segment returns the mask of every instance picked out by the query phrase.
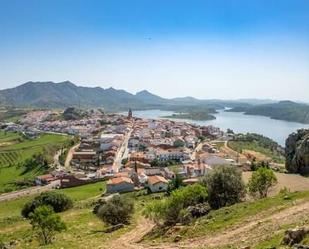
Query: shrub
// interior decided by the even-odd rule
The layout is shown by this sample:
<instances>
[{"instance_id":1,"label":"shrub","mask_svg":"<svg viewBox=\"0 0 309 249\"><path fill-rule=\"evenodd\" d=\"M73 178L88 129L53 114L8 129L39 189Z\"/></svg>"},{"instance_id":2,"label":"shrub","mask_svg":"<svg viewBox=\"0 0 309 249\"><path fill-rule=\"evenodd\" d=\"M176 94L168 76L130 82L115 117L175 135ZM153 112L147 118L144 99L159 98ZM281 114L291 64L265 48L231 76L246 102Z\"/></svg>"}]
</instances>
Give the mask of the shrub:
<instances>
[{"instance_id":1,"label":"shrub","mask_svg":"<svg viewBox=\"0 0 309 249\"><path fill-rule=\"evenodd\" d=\"M208 196L206 188L199 184L195 184L176 190L171 193L170 197L164 200L157 201L151 202L153 203L148 204L144 212L146 216L158 223L163 223L168 226L173 225L177 223L187 221L190 213L187 209L189 206L193 206L197 204L207 202Z\"/></svg>"},{"instance_id":2,"label":"shrub","mask_svg":"<svg viewBox=\"0 0 309 249\"><path fill-rule=\"evenodd\" d=\"M30 222L38 237L41 243L45 245L51 243L53 239L56 232L60 232L67 229L65 224L61 219L59 215L55 214L52 207L50 206L43 205L38 207L29 215Z\"/></svg>"},{"instance_id":3,"label":"shrub","mask_svg":"<svg viewBox=\"0 0 309 249\"><path fill-rule=\"evenodd\" d=\"M112 225L123 224L128 224L134 210L134 206L133 202L119 195L117 195L102 203L99 207L95 207L94 211L99 218L105 222Z\"/></svg>"},{"instance_id":4,"label":"shrub","mask_svg":"<svg viewBox=\"0 0 309 249\"><path fill-rule=\"evenodd\" d=\"M173 191L180 188L180 187L184 186L183 180L181 176L177 174L176 174L174 178L170 181L168 185L167 194L170 195L172 191Z\"/></svg>"},{"instance_id":5,"label":"shrub","mask_svg":"<svg viewBox=\"0 0 309 249\"><path fill-rule=\"evenodd\" d=\"M217 209L222 207L227 206L240 202L244 198L245 194L245 185L242 179L241 172L234 167L230 166L220 166L216 168L208 175L202 180L202 184L207 187L209 198L209 203L212 208Z\"/></svg>"},{"instance_id":6,"label":"shrub","mask_svg":"<svg viewBox=\"0 0 309 249\"><path fill-rule=\"evenodd\" d=\"M55 212L61 212L67 210L73 206L73 203L71 199L67 196L61 193L53 192L45 192L36 197L31 201L27 202L24 206L21 212L22 216L26 218L28 218L30 214L31 213L38 207L44 205L48 205L52 207Z\"/></svg>"},{"instance_id":7,"label":"shrub","mask_svg":"<svg viewBox=\"0 0 309 249\"><path fill-rule=\"evenodd\" d=\"M261 198L267 197L269 189L277 183L277 179L273 171L264 167L260 167L257 171L253 172L253 173L250 180L249 181L248 186L250 194L254 197Z\"/></svg>"}]
</instances>

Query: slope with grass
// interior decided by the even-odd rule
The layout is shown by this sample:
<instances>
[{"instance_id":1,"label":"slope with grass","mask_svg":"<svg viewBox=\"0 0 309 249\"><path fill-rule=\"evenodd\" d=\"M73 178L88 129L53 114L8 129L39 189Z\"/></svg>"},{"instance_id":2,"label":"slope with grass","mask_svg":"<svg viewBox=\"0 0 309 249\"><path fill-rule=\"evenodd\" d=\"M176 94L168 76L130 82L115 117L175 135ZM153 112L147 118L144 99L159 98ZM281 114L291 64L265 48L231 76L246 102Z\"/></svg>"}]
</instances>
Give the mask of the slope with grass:
<instances>
[{"instance_id":1,"label":"slope with grass","mask_svg":"<svg viewBox=\"0 0 309 249\"><path fill-rule=\"evenodd\" d=\"M57 135L51 134L43 134L39 137L35 139L30 140L25 138L21 134L17 133L7 132L0 131L0 171L1 175L0 182L0 193L12 191L18 189L16 182L22 180L32 180L37 175L43 174L46 169L39 167L34 168L28 171L21 165L25 160L30 158L34 155L40 153L44 153L44 156L51 161L54 153L59 148L63 146L68 142L70 138L66 136Z\"/></svg>"},{"instance_id":2,"label":"slope with grass","mask_svg":"<svg viewBox=\"0 0 309 249\"><path fill-rule=\"evenodd\" d=\"M279 146L276 142L268 138L258 134L250 133L245 134L237 134L234 139L228 142L228 146L235 151L254 157L259 161L267 160L282 164L285 162L284 153L283 148Z\"/></svg>"},{"instance_id":3,"label":"slope with grass","mask_svg":"<svg viewBox=\"0 0 309 249\"><path fill-rule=\"evenodd\" d=\"M74 208L59 214L68 226L68 230L57 235L54 243L44 248L131 248L159 248L163 249L180 248L238 248L246 246L258 249L271 247L282 248L280 244L285 230L300 225L309 224L309 192L297 192L293 193L285 192L275 196L255 201L245 202L217 210L211 211L208 215L194 220L187 225L167 230L153 229L153 224L142 216L142 211L146 203L158 198L159 194L147 195L143 191L124 194L128 197L135 200L135 212L131 224L111 233L105 233L106 225L92 213L93 203L105 189L105 183L100 182L68 189L56 190L66 194L74 199ZM21 218L20 210L29 197L0 204L0 237L6 244L14 240L16 244L15 248L37 248L38 244L28 221ZM181 241L177 243L173 241L177 235L181 235Z\"/></svg>"},{"instance_id":4,"label":"slope with grass","mask_svg":"<svg viewBox=\"0 0 309 249\"><path fill-rule=\"evenodd\" d=\"M141 211L145 203L151 201L154 195L145 195L145 191L134 193L129 193L125 194L127 197L135 200L135 212L130 224L112 233L105 233L104 231L108 226L92 213L94 202L105 190L105 182L99 182L97 183L71 188L59 190L54 190L64 193L73 199L74 203L74 207L67 211L60 213L61 217L65 222L68 228L65 232L58 234L53 244L49 245L43 248L51 248L55 249L62 248L66 249L77 248L118 248L121 243L113 244L116 240L126 234L133 239L140 221ZM27 248L31 249L38 248L39 246L30 225L28 220L22 219L20 213L22 206L30 199L29 198L23 198L5 203L0 203L0 240L6 243L12 241L16 241L15 249ZM12 213L7 211L12 209ZM140 227L140 232L142 232L142 227Z\"/></svg>"},{"instance_id":5,"label":"slope with grass","mask_svg":"<svg viewBox=\"0 0 309 249\"><path fill-rule=\"evenodd\" d=\"M276 196L250 202L244 202L216 210L211 211L208 215L197 219L189 225L163 230L160 228L155 229L145 237L143 243L150 247L155 244L157 248L240 248L248 246L251 248L267 248L273 246L277 248L285 248L280 246L283 235L286 229L308 224L309 220L309 192L298 192L296 193L282 193ZM180 236L181 241L177 243L173 242L175 238Z\"/></svg>"}]
</instances>

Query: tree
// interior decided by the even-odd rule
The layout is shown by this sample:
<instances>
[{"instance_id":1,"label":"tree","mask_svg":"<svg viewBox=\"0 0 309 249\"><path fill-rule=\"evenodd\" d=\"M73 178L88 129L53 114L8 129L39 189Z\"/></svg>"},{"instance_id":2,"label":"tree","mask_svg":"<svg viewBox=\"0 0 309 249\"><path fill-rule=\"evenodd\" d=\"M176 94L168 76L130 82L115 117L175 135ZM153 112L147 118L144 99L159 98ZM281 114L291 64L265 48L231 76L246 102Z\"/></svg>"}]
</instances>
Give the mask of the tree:
<instances>
[{"instance_id":1,"label":"tree","mask_svg":"<svg viewBox=\"0 0 309 249\"><path fill-rule=\"evenodd\" d=\"M164 200L156 201L149 203L146 208L144 212L147 217L152 219L157 223L162 223L167 226L174 225L177 223L182 222L190 215L187 209L189 206L193 206L198 204L207 202L208 198L207 189L203 186L199 184L190 185L176 190L171 193L170 197Z\"/></svg>"},{"instance_id":2,"label":"tree","mask_svg":"<svg viewBox=\"0 0 309 249\"><path fill-rule=\"evenodd\" d=\"M31 213L38 207L40 206L47 205L51 206L55 212L61 212L67 210L73 206L73 203L71 199L67 196L61 193L53 192L47 192L45 193L41 193L41 194L25 204L21 212L22 216L26 218L28 218L30 214Z\"/></svg>"},{"instance_id":3,"label":"tree","mask_svg":"<svg viewBox=\"0 0 309 249\"><path fill-rule=\"evenodd\" d=\"M41 243L45 245L51 243L56 233L59 232L66 230L66 226L65 224L61 219L59 215L55 214L52 207L44 205L37 208L29 215L30 222L34 231L36 232L39 239Z\"/></svg>"},{"instance_id":4,"label":"tree","mask_svg":"<svg viewBox=\"0 0 309 249\"><path fill-rule=\"evenodd\" d=\"M269 189L277 183L277 179L273 171L270 169L264 167L260 167L257 171L253 172L251 179L249 181L248 186L250 194L255 197L262 198L267 197L267 196Z\"/></svg>"},{"instance_id":5,"label":"tree","mask_svg":"<svg viewBox=\"0 0 309 249\"><path fill-rule=\"evenodd\" d=\"M228 128L227 131L228 134L234 134L234 131L232 129Z\"/></svg>"},{"instance_id":6,"label":"tree","mask_svg":"<svg viewBox=\"0 0 309 249\"><path fill-rule=\"evenodd\" d=\"M182 177L179 174L175 174L175 177L169 182L167 192L169 194L171 194L171 192L183 186L184 186Z\"/></svg>"},{"instance_id":7,"label":"tree","mask_svg":"<svg viewBox=\"0 0 309 249\"><path fill-rule=\"evenodd\" d=\"M212 172L203 179L202 178L202 183L207 187L209 198L209 203L212 208L217 209L222 207L227 206L240 202L244 198L245 194L245 185L242 179L241 172L234 167L230 166L220 166L215 168Z\"/></svg>"},{"instance_id":8,"label":"tree","mask_svg":"<svg viewBox=\"0 0 309 249\"><path fill-rule=\"evenodd\" d=\"M184 147L185 146L185 142L183 140L179 139L175 141L174 140L173 146L178 148L179 147Z\"/></svg>"},{"instance_id":9,"label":"tree","mask_svg":"<svg viewBox=\"0 0 309 249\"><path fill-rule=\"evenodd\" d=\"M128 158L123 158L125 159L122 159L121 163L122 165L126 165L128 162L129 161Z\"/></svg>"},{"instance_id":10,"label":"tree","mask_svg":"<svg viewBox=\"0 0 309 249\"><path fill-rule=\"evenodd\" d=\"M112 225L123 224L128 224L134 210L134 206L133 202L119 195L115 195L117 196L114 196L110 199L104 202L98 207L97 208L96 215L102 220L107 223Z\"/></svg>"}]
</instances>

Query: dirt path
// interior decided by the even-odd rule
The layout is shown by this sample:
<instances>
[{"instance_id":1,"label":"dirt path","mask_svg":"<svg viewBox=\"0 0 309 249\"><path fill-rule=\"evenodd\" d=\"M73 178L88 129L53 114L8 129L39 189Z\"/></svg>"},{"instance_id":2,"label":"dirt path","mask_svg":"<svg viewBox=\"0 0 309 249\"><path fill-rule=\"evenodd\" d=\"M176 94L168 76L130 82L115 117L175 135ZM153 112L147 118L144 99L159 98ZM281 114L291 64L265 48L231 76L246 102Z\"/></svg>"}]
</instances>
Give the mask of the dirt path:
<instances>
[{"instance_id":1,"label":"dirt path","mask_svg":"<svg viewBox=\"0 0 309 249\"><path fill-rule=\"evenodd\" d=\"M72 159L74 151L76 151L74 150L80 146L80 143L79 143L75 145L69 149L65 162L65 165L64 165L66 169L69 169L70 167L70 163Z\"/></svg>"},{"instance_id":2,"label":"dirt path","mask_svg":"<svg viewBox=\"0 0 309 249\"><path fill-rule=\"evenodd\" d=\"M251 245L265 239L269 236L273 236L280 232L280 228L284 225L287 225L302 221L309 223L309 201L298 201L291 207L278 211L271 215L268 213L261 213L255 216L249 218L241 223L226 230L209 236L197 237L190 239L183 240L178 243L150 244L138 243L146 233L147 233L153 228L153 224L144 218L141 218L137 227L128 233L124 234L118 239L111 243L108 248L115 249L130 248L139 249L145 248L148 249L174 249L197 248L218 248L224 246L236 245L242 247Z\"/></svg>"},{"instance_id":3,"label":"dirt path","mask_svg":"<svg viewBox=\"0 0 309 249\"><path fill-rule=\"evenodd\" d=\"M151 230L154 226L154 224L150 221L143 217L142 217L140 218L139 219L138 224L134 229L127 233L123 235L119 238L111 242L106 248L113 249L136 249L145 248L145 245L139 244L138 243L143 237L146 234L151 231Z\"/></svg>"}]
</instances>

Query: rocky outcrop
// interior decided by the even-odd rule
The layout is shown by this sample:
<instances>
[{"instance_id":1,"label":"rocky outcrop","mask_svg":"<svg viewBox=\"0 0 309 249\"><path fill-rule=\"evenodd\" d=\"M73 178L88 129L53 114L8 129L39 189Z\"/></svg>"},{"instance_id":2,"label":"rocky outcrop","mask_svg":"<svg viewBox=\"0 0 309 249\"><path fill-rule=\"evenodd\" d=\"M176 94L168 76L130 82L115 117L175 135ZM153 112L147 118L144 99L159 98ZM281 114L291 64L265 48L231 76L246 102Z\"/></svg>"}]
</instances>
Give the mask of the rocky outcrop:
<instances>
[{"instance_id":1,"label":"rocky outcrop","mask_svg":"<svg viewBox=\"0 0 309 249\"><path fill-rule=\"evenodd\" d=\"M290 134L286 141L286 146L285 150L286 158L286 168L288 172L293 173L308 174L309 172L309 129L301 129L296 132L291 134Z\"/></svg>"},{"instance_id":2,"label":"rocky outcrop","mask_svg":"<svg viewBox=\"0 0 309 249\"><path fill-rule=\"evenodd\" d=\"M294 245L301 242L304 239L305 235L309 233L309 232L308 228L303 227L299 228L289 229L285 231L285 235L282 241L282 244L290 246Z\"/></svg>"}]
</instances>

